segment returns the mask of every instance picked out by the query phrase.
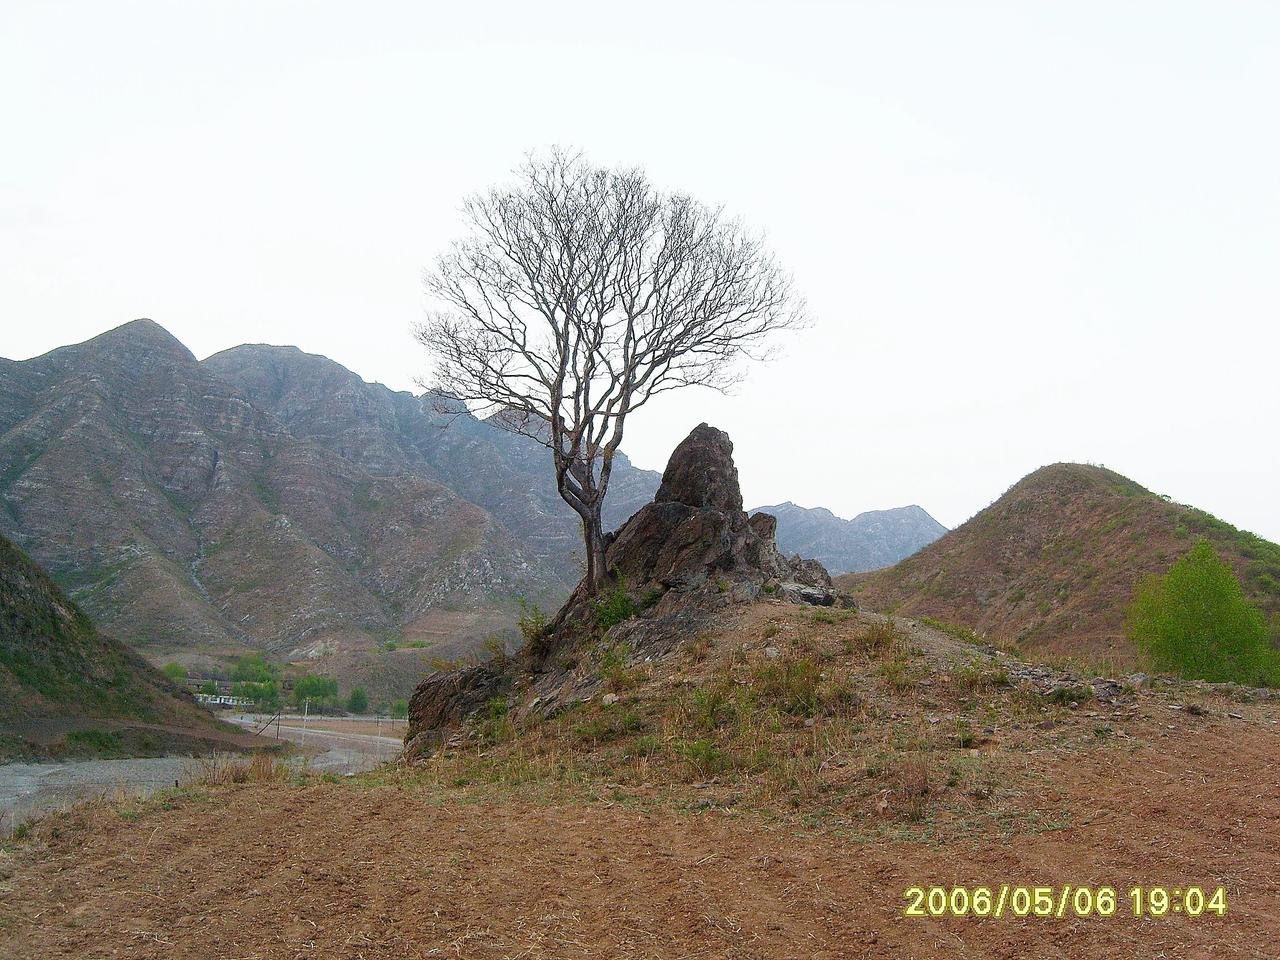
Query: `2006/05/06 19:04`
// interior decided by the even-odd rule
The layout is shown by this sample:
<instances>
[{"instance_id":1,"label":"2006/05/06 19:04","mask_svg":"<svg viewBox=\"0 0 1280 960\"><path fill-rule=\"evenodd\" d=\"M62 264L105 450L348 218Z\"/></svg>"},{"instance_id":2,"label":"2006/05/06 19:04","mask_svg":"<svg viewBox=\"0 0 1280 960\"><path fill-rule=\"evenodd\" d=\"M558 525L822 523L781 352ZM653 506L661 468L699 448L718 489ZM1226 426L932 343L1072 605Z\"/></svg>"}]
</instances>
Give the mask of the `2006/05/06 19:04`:
<instances>
[{"instance_id":1,"label":"2006/05/06 19:04","mask_svg":"<svg viewBox=\"0 0 1280 960\"><path fill-rule=\"evenodd\" d=\"M1019 886L1004 884L997 887L910 887L905 892L904 915L918 917L970 916L999 918L1008 915L1016 917L1075 917L1124 915L1138 917L1225 915L1227 908L1225 888L1220 886L1210 891L1197 886L1177 887L1132 887L1120 895L1114 887L1064 886Z\"/></svg>"}]
</instances>

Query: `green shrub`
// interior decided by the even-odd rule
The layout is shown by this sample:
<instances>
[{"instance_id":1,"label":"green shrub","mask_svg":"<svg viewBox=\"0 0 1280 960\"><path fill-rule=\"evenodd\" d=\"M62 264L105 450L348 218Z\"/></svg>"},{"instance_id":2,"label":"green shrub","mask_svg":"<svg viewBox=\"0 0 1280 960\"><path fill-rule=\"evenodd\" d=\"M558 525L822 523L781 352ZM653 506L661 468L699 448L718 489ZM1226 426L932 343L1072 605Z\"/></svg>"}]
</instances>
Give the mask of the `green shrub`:
<instances>
[{"instance_id":1,"label":"green shrub","mask_svg":"<svg viewBox=\"0 0 1280 960\"><path fill-rule=\"evenodd\" d=\"M693 741L680 744L678 750L681 757L690 764L703 776L712 776L727 769L731 766L731 762L727 754L710 741L705 739L698 739Z\"/></svg>"},{"instance_id":2,"label":"green shrub","mask_svg":"<svg viewBox=\"0 0 1280 960\"><path fill-rule=\"evenodd\" d=\"M521 614L517 622L518 628L525 642L532 645L543 638L549 625L549 620L546 614L537 606L521 598L520 602Z\"/></svg>"},{"instance_id":3,"label":"green shrub","mask_svg":"<svg viewBox=\"0 0 1280 960\"><path fill-rule=\"evenodd\" d=\"M278 687L274 681L257 682L240 681L232 684L231 695L251 700L258 706L272 708L279 706L280 700Z\"/></svg>"},{"instance_id":4,"label":"green shrub","mask_svg":"<svg viewBox=\"0 0 1280 960\"><path fill-rule=\"evenodd\" d=\"M588 717L574 727L573 732L579 742L590 745L600 745L607 744L643 731L646 725L644 720L638 713L607 710Z\"/></svg>"},{"instance_id":5,"label":"green shrub","mask_svg":"<svg viewBox=\"0 0 1280 960\"><path fill-rule=\"evenodd\" d=\"M689 709L692 724L699 730L713 730L729 719L732 713L732 705L725 689L720 686L696 689L692 694Z\"/></svg>"},{"instance_id":6,"label":"green shrub","mask_svg":"<svg viewBox=\"0 0 1280 960\"><path fill-rule=\"evenodd\" d=\"M397 699L391 703L388 711L391 717L399 719L408 717L408 705L406 700L402 699Z\"/></svg>"},{"instance_id":7,"label":"green shrub","mask_svg":"<svg viewBox=\"0 0 1280 960\"><path fill-rule=\"evenodd\" d=\"M489 657L490 663L497 668L501 668L508 660L505 641L497 635L491 635L484 640L483 647Z\"/></svg>"},{"instance_id":8,"label":"green shrub","mask_svg":"<svg viewBox=\"0 0 1280 960\"><path fill-rule=\"evenodd\" d=\"M1127 617L1127 632L1136 645L1148 654L1155 669L1176 674L1189 679L1271 686L1280 684L1280 655L1270 643L1263 615L1249 603L1235 574L1207 541L1201 540L1162 577L1150 576L1138 586Z\"/></svg>"},{"instance_id":9,"label":"green shrub","mask_svg":"<svg viewBox=\"0 0 1280 960\"><path fill-rule=\"evenodd\" d=\"M65 744L70 748L76 748L102 755L108 755L116 753L122 749L123 745L120 735L114 732L98 729L88 729L68 733L65 738Z\"/></svg>"},{"instance_id":10,"label":"green shrub","mask_svg":"<svg viewBox=\"0 0 1280 960\"><path fill-rule=\"evenodd\" d=\"M280 667L267 662L262 654L255 653L240 657L236 663L232 673L231 681L238 681L258 683L265 683L276 679L280 673Z\"/></svg>"},{"instance_id":11,"label":"green shrub","mask_svg":"<svg viewBox=\"0 0 1280 960\"><path fill-rule=\"evenodd\" d=\"M173 662L163 666L163 672L166 677L176 683L182 683L187 679L188 673L186 667L179 663Z\"/></svg>"},{"instance_id":12,"label":"green shrub","mask_svg":"<svg viewBox=\"0 0 1280 960\"><path fill-rule=\"evenodd\" d=\"M628 591L626 578L620 578L615 584L603 591L595 601L595 624L602 632L637 615L637 608Z\"/></svg>"}]
</instances>

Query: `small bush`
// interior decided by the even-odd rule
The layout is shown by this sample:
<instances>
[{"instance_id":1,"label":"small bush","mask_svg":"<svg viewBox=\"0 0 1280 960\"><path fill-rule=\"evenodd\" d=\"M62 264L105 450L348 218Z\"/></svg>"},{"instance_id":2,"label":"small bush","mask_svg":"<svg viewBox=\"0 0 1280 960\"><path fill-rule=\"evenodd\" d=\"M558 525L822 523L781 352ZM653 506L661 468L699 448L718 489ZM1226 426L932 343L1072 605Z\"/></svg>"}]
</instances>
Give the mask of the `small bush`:
<instances>
[{"instance_id":1,"label":"small bush","mask_svg":"<svg viewBox=\"0 0 1280 960\"><path fill-rule=\"evenodd\" d=\"M934 629L967 643L980 646L988 645L986 639L968 627L950 623L930 617L921 617L921 622Z\"/></svg>"},{"instance_id":2,"label":"small bush","mask_svg":"<svg viewBox=\"0 0 1280 960\"><path fill-rule=\"evenodd\" d=\"M200 759L197 775L192 779L197 784L210 785L242 784L252 782L261 782L279 780L284 776L285 768L271 756L265 753L257 753L248 759L219 755Z\"/></svg>"},{"instance_id":3,"label":"small bush","mask_svg":"<svg viewBox=\"0 0 1280 960\"><path fill-rule=\"evenodd\" d=\"M880 664L878 672L890 690L895 693L902 694L914 689L918 684L920 677L910 660L902 655L898 655Z\"/></svg>"},{"instance_id":4,"label":"small bush","mask_svg":"<svg viewBox=\"0 0 1280 960\"><path fill-rule=\"evenodd\" d=\"M997 688L1009 686L1010 682L1006 671L1002 668L989 669L981 663L972 662L957 668L950 673L950 682L961 692L970 695L977 695L988 693Z\"/></svg>"},{"instance_id":5,"label":"small bush","mask_svg":"<svg viewBox=\"0 0 1280 960\"><path fill-rule=\"evenodd\" d=\"M113 754L122 750L123 742L119 734L110 731L98 729L88 729L72 732L67 734L64 741L67 747L76 750L82 750L105 755Z\"/></svg>"},{"instance_id":6,"label":"small bush","mask_svg":"<svg viewBox=\"0 0 1280 960\"><path fill-rule=\"evenodd\" d=\"M637 612L637 608L628 591L625 578L620 578L612 587L602 592L595 602L595 625L603 632L635 616Z\"/></svg>"},{"instance_id":7,"label":"small bush","mask_svg":"<svg viewBox=\"0 0 1280 960\"><path fill-rule=\"evenodd\" d=\"M679 755L704 777L710 777L726 770L732 765L729 756L708 739L699 739L689 742L681 743L678 749Z\"/></svg>"},{"instance_id":8,"label":"small bush","mask_svg":"<svg viewBox=\"0 0 1280 960\"><path fill-rule=\"evenodd\" d=\"M1155 669L1188 678L1266 687L1280 684L1280 655L1270 643L1264 617L1247 601L1239 580L1206 540L1201 540L1162 577L1149 577L1138 586L1128 613L1127 630L1134 643L1148 654Z\"/></svg>"},{"instance_id":9,"label":"small bush","mask_svg":"<svg viewBox=\"0 0 1280 960\"><path fill-rule=\"evenodd\" d=\"M1044 697L1048 702L1060 705L1067 705L1073 702L1078 704L1092 700L1094 695L1091 687L1086 684L1075 684L1054 689Z\"/></svg>"},{"instance_id":10,"label":"small bush","mask_svg":"<svg viewBox=\"0 0 1280 960\"><path fill-rule=\"evenodd\" d=\"M624 755L629 758L652 758L662 751L662 740L655 736L646 734L638 737L625 748Z\"/></svg>"},{"instance_id":11,"label":"small bush","mask_svg":"<svg viewBox=\"0 0 1280 960\"><path fill-rule=\"evenodd\" d=\"M188 678L188 672L186 667L179 663L173 662L166 664L163 668L163 672L166 677L176 683L182 683Z\"/></svg>"},{"instance_id":12,"label":"small bush","mask_svg":"<svg viewBox=\"0 0 1280 960\"><path fill-rule=\"evenodd\" d=\"M928 812L928 799L933 791L932 777L927 758L919 755L912 755L900 759L893 763L887 772L894 794L898 801L903 818L911 822L918 822L924 820Z\"/></svg>"},{"instance_id":13,"label":"small bush","mask_svg":"<svg viewBox=\"0 0 1280 960\"><path fill-rule=\"evenodd\" d=\"M867 656L879 655L891 649L897 644L905 640L906 636L892 617L884 621L873 623L859 636L846 639L845 648L849 653L859 652Z\"/></svg>"},{"instance_id":14,"label":"small bush","mask_svg":"<svg viewBox=\"0 0 1280 960\"><path fill-rule=\"evenodd\" d=\"M489 662L499 669L507 662L508 658L505 642L499 637L494 634L485 639L483 646L489 657Z\"/></svg>"},{"instance_id":15,"label":"small bush","mask_svg":"<svg viewBox=\"0 0 1280 960\"><path fill-rule=\"evenodd\" d=\"M630 647L624 643L617 643L602 651L599 660L599 671L608 692L619 693L636 685L641 677L641 671L626 666L631 653Z\"/></svg>"},{"instance_id":16,"label":"small bush","mask_svg":"<svg viewBox=\"0 0 1280 960\"><path fill-rule=\"evenodd\" d=\"M517 626L526 644L533 645L544 638L549 625L549 618L539 607L522 599L520 602L521 614L517 621Z\"/></svg>"},{"instance_id":17,"label":"small bush","mask_svg":"<svg viewBox=\"0 0 1280 960\"><path fill-rule=\"evenodd\" d=\"M817 664L807 658L760 664L755 670L753 682L760 696L784 712L796 715L810 716L815 712L818 704L818 688L822 673Z\"/></svg>"},{"instance_id":18,"label":"small bush","mask_svg":"<svg viewBox=\"0 0 1280 960\"><path fill-rule=\"evenodd\" d=\"M691 697L689 708L690 721L696 729L710 731L715 729L730 719L732 715L732 704L724 687L701 688L694 691Z\"/></svg>"},{"instance_id":19,"label":"small bush","mask_svg":"<svg viewBox=\"0 0 1280 960\"><path fill-rule=\"evenodd\" d=\"M623 713L615 710L608 710L593 715L575 726L573 732L578 741L583 744L597 746L607 744L643 731L645 727L644 719L634 712Z\"/></svg>"}]
</instances>

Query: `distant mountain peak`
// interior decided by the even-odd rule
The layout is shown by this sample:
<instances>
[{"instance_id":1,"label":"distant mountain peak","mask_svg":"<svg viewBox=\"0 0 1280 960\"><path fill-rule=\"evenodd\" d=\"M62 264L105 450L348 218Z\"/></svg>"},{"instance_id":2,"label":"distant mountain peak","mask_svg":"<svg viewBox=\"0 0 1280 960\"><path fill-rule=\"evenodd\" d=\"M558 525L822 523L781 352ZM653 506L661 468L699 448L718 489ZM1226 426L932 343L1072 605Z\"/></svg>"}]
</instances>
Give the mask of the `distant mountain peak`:
<instances>
[{"instance_id":1,"label":"distant mountain peak","mask_svg":"<svg viewBox=\"0 0 1280 960\"><path fill-rule=\"evenodd\" d=\"M807 508L788 501L780 504L755 508L752 513L763 512L775 516L778 521L777 541L781 550L816 558L833 573L859 572L890 566L946 533L946 529L918 505L859 513L852 519L841 518L825 507Z\"/></svg>"},{"instance_id":2,"label":"distant mountain peak","mask_svg":"<svg viewBox=\"0 0 1280 960\"><path fill-rule=\"evenodd\" d=\"M149 353L162 351L187 362L195 362L195 357L188 348L162 325L148 318L140 318L120 325L76 346L80 348L109 347L119 344L132 349L144 349Z\"/></svg>"}]
</instances>

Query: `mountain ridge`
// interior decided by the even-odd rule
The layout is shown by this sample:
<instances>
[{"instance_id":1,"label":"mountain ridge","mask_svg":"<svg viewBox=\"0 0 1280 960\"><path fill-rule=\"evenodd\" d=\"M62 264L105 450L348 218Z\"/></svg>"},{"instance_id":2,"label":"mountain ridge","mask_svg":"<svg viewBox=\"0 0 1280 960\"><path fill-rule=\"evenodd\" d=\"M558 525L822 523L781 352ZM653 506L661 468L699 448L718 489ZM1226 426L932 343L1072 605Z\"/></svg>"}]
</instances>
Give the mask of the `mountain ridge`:
<instances>
[{"instance_id":1,"label":"mountain ridge","mask_svg":"<svg viewBox=\"0 0 1280 960\"><path fill-rule=\"evenodd\" d=\"M946 533L946 529L921 507L915 504L890 509L865 511L845 520L824 507L807 508L787 501L779 504L754 508L751 512L769 513L778 519L778 546L785 552L818 559L833 574L857 573L892 565Z\"/></svg>"},{"instance_id":2,"label":"mountain ridge","mask_svg":"<svg viewBox=\"0 0 1280 960\"><path fill-rule=\"evenodd\" d=\"M432 392L417 395L366 380L333 359L292 346L242 343L200 360L162 325L142 318L28 360L0 362L0 531L25 547L103 628L157 663L175 660L200 673L225 671L236 656L260 650L301 670L329 672L386 697L404 696L433 660L465 658L498 640L516 643L517 597L545 605L558 604L580 577L580 523L555 490L542 444L481 419ZM605 526L615 529L652 498L661 478L618 453L605 506ZM789 521L782 520L779 537L785 548Z\"/></svg>"}]
</instances>

